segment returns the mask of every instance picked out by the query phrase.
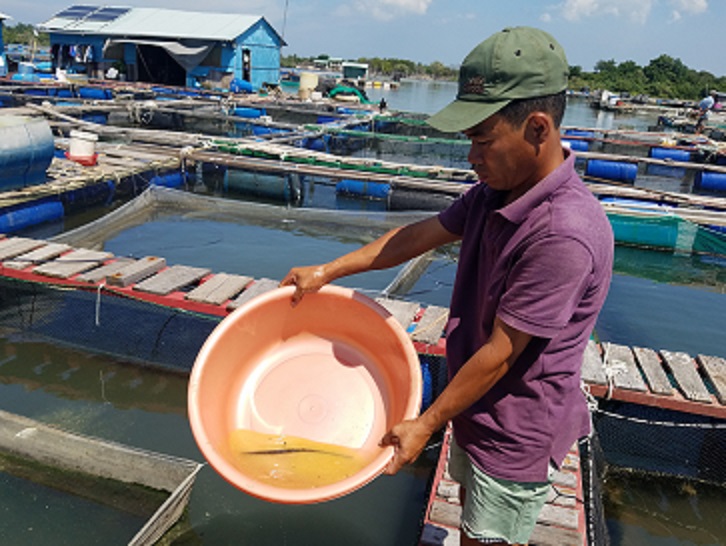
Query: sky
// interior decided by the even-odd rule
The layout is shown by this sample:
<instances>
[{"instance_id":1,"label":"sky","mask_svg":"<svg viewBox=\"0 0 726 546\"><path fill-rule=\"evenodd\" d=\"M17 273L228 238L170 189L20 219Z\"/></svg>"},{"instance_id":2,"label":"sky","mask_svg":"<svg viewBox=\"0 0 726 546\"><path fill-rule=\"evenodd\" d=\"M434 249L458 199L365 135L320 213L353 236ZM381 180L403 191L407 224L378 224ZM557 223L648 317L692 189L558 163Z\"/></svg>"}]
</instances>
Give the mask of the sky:
<instances>
[{"instance_id":1,"label":"sky","mask_svg":"<svg viewBox=\"0 0 726 546\"><path fill-rule=\"evenodd\" d=\"M366 57L402 58L427 64L436 61L456 67L472 48L491 34L508 26L534 26L550 32L564 47L570 63L591 72L598 60L634 61L643 67L662 53L677 58L690 68L707 71L717 76L726 76L726 0L461 0L206 0L203 4L196 0L122 0L101 5L120 5L263 15L286 40L285 55L314 56L325 54L350 60ZM6 24L24 23L39 24L72 4L93 4L95 0L0 0L0 12L13 17Z\"/></svg>"}]
</instances>

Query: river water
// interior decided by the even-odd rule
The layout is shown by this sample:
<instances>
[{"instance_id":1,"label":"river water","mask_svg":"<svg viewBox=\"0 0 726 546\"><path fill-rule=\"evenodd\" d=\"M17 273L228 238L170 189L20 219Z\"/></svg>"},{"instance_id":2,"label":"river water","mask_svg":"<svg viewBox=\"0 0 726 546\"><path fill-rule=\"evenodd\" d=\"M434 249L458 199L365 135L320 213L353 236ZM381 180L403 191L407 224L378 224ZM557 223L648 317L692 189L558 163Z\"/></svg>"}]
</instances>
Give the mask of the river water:
<instances>
[{"instance_id":1,"label":"river water","mask_svg":"<svg viewBox=\"0 0 726 546\"><path fill-rule=\"evenodd\" d=\"M0 330L0 408L72 430L166 453L202 460L189 430L186 415L186 375L151 369L141 370L127 358L98 354L25 335L9 329ZM290 507L260 502L230 487L207 467L200 475L191 500L189 518L192 528L177 544L332 545L413 545L436 449L429 450L418 464L392 478L384 477L348 497L322 505ZM612 288L596 329L603 341L726 357L726 267L718 261L618 246ZM162 217L126 230L107 241L107 249L119 255L162 255L171 263L210 267L215 270L278 278L292 264L317 262L361 244L373 234L352 231L323 237L311 236L303 230L272 230L223 224L216 218ZM670 479L644 481L615 474L606 483L607 523L615 546L708 546L726 543L722 514L726 511L726 495L721 488L695 487L687 481ZM52 493L23 490L21 508L13 509L16 481L0 472L0 488L8 494L0 496L0 542L10 544L93 544L82 522L66 541L53 525L40 525L55 503ZM396 90L370 89L368 95L374 102L385 96L390 108L430 114L445 105L456 93L455 83L405 82ZM428 304L447 305L456 265L454 257L444 252L436 257L433 265L406 296ZM652 116L620 115L593 110L582 99L569 102L564 124L583 127L644 129L655 122ZM196 318L177 332L175 323L150 315L139 318L151 332L159 322L157 344L149 354L164 350L164 335L202 338L215 322ZM139 525L135 519L124 520L102 513L92 520L100 525L97 536L124 537L123 544ZM377 290L389 283L392 274L382 273L346 281L346 285ZM66 505L54 520L67 521L71 514L93 514L81 505ZM74 309L93 308L92 300L75 302ZM249 256L254 256L255 271L249 270Z\"/></svg>"}]
</instances>

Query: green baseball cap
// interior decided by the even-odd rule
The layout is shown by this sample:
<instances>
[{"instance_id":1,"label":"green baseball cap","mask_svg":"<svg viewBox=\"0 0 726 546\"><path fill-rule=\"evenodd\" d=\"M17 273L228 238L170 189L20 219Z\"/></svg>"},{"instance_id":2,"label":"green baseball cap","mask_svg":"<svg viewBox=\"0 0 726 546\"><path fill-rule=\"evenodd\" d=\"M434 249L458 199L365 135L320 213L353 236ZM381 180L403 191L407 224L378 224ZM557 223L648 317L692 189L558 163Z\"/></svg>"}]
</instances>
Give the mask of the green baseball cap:
<instances>
[{"instance_id":1,"label":"green baseball cap","mask_svg":"<svg viewBox=\"0 0 726 546\"><path fill-rule=\"evenodd\" d=\"M427 120L429 125L443 132L460 132L475 126L497 112L513 100L532 98L559 93L567 88L569 68L563 48L549 33L530 27L517 27L505 29L491 36L474 48L463 61L459 74L459 89L456 99L450 104Z\"/></svg>"}]
</instances>

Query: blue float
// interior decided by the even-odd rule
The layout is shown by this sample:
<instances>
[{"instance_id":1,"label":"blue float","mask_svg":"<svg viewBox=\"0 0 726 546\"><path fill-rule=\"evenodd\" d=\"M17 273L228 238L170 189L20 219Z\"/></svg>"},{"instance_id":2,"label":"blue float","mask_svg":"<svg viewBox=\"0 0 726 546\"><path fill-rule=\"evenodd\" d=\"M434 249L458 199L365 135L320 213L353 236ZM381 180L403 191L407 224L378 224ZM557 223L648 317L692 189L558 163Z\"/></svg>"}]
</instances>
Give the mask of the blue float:
<instances>
[{"instance_id":1,"label":"blue float","mask_svg":"<svg viewBox=\"0 0 726 546\"><path fill-rule=\"evenodd\" d=\"M726 192L726 173L707 171L701 171L696 174L694 181L695 187L701 190L708 191L713 191Z\"/></svg>"},{"instance_id":2,"label":"blue float","mask_svg":"<svg viewBox=\"0 0 726 546\"><path fill-rule=\"evenodd\" d=\"M591 131L572 129L565 130L565 135L569 136L587 138L595 138L595 132Z\"/></svg>"},{"instance_id":3,"label":"blue float","mask_svg":"<svg viewBox=\"0 0 726 546\"><path fill-rule=\"evenodd\" d=\"M350 179L344 179L336 184L336 193L340 193L345 194L376 199L387 199L391 191L391 186L387 183L363 181Z\"/></svg>"},{"instance_id":4,"label":"blue float","mask_svg":"<svg viewBox=\"0 0 726 546\"><path fill-rule=\"evenodd\" d=\"M18 116L1 116L0 121L0 191L19 188L44 183L46 179L46 172L53 158L55 149L53 136L48 123L45 119L30 118Z\"/></svg>"},{"instance_id":5,"label":"blue float","mask_svg":"<svg viewBox=\"0 0 726 546\"><path fill-rule=\"evenodd\" d=\"M669 160L684 162L691 162L691 151L673 148L663 147L654 147L650 149L649 155L651 158Z\"/></svg>"},{"instance_id":6,"label":"blue float","mask_svg":"<svg viewBox=\"0 0 726 546\"><path fill-rule=\"evenodd\" d=\"M109 89L90 87L80 87L78 90L78 94L80 98L94 100L109 100L113 99L113 92Z\"/></svg>"},{"instance_id":7,"label":"blue float","mask_svg":"<svg viewBox=\"0 0 726 546\"><path fill-rule=\"evenodd\" d=\"M572 150L576 152L581 151L589 151L589 143L584 140L578 140L562 139L563 145L568 146Z\"/></svg>"},{"instance_id":8,"label":"blue float","mask_svg":"<svg viewBox=\"0 0 726 546\"><path fill-rule=\"evenodd\" d=\"M251 119L261 118L259 117L266 115L266 110L262 109L253 108L247 107L236 107L233 111L233 116Z\"/></svg>"},{"instance_id":9,"label":"blue float","mask_svg":"<svg viewBox=\"0 0 726 546\"><path fill-rule=\"evenodd\" d=\"M252 84L248 81L238 78L234 78L230 83L230 91L233 93L253 93L253 88Z\"/></svg>"},{"instance_id":10,"label":"blue float","mask_svg":"<svg viewBox=\"0 0 726 546\"><path fill-rule=\"evenodd\" d=\"M593 159L588 161L586 169L585 175L589 177L606 179L615 181L632 182L636 179L638 168L637 163Z\"/></svg>"},{"instance_id":11,"label":"blue float","mask_svg":"<svg viewBox=\"0 0 726 546\"><path fill-rule=\"evenodd\" d=\"M170 173L162 175L157 175L153 177L150 181L150 185L172 188L178 188L186 183L186 176L181 172L177 171L177 172Z\"/></svg>"},{"instance_id":12,"label":"blue float","mask_svg":"<svg viewBox=\"0 0 726 546\"><path fill-rule=\"evenodd\" d=\"M0 213L0 232L5 233L10 233L19 231L23 229L44 223L62 219L64 215L64 209L61 201L50 201L38 203L27 204L4 211Z\"/></svg>"}]
</instances>

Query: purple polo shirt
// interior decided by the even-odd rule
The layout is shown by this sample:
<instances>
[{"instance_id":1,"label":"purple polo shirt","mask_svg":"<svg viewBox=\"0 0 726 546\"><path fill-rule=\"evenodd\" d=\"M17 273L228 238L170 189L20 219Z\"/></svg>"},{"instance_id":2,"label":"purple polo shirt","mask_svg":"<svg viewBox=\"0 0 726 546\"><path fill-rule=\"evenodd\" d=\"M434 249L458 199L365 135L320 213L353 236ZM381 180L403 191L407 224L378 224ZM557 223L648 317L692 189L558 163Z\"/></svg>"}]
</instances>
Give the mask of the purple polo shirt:
<instances>
[{"instance_id":1,"label":"purple polo shirt","mask_svg":"<svg viewBox=\"0 0 726 546\"><path fill-rule=\"evenodd\" d=\"M549 461L559 466L573 443L591 430L588 410L580 387L581 367L584 350L608 291L612 270L614 241L611 226L600 204L574 171L574 155L570 154L556 170L511 204L502 207L505 194L479 183L438 215L444 228L463 237L447 330L447 358L450 378L490 338L495 315L512 327L534 337L510 370L477 402L453 419L455 439L485 473L503 479L526 482L546 482Z\"/></svg>"}]
</instances>

